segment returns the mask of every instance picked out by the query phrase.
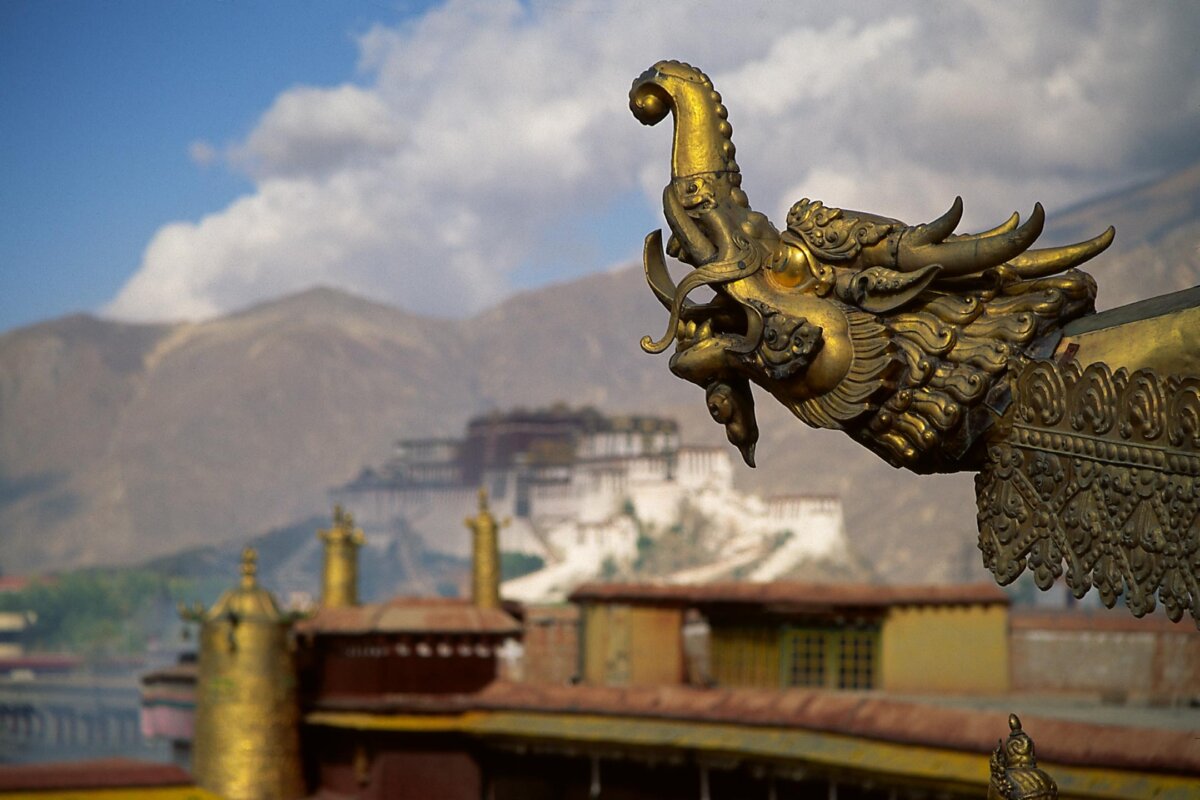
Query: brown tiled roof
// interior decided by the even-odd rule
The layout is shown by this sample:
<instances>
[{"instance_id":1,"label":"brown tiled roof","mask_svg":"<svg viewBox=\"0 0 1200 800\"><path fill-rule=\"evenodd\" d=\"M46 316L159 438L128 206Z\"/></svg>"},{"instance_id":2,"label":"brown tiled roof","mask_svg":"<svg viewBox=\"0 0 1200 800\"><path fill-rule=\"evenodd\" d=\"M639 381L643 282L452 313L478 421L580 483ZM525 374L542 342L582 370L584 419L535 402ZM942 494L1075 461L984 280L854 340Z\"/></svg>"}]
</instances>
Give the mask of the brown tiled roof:
<instances>
[{"instance_id":1,"label":"brown tiled roof","mask_svg":"<svg viewBox=\"0 0 1200 800\"><path fill-rule=\"evenodd\" d=\"M871 694L807 689L706 689L681 686L626 688L591 686L549 686L496 682L474 695L402 695L321 701L318 710L405 714L459 713L474 710L603 715L756 726L783 727L969 752L989 753L1009 731L1007 712L922 705ZM1060 764L1200 775L1200 746L1193 731L1096 724L1020 713L1024 729L1034 738L1039 759Z\"/></svg>"},{"instance_id":2,"label":"brown tiled roof","mask_svg":"<svg viewBox=\"0 0 1200 800\"><path fill-rule=\"evenodd\" d=\"M1123 609L1076 611L1021 609L1012 611L1011 619L1012 630L1076 631L1081 632L1163 633L1200 636L1200 631L1186 617L1177 623L1172 622L1161 612L1138 619L1134 617Z\"/></svg>"},{"instance_id":3,"label":"brown tiled roof","mask_svg":"<svg viewBox=\"0 0 1200 800\"><path fill-rule=\"evenodd\" d=\"M502 610L479 608L464 600L432 598L398 598L384 603L366 604L354 607L319 609L314 616L296 624L299 633L328 634L409 633L482 633L495 634L514 633L520 630L518 623Z\"/></svg>"},{"instance_id":4,"label":"brown tiled roof","mask_svg":"<svg viewBox=\"0 0 1200 800\"><path fill-rule=\"evenodd\" d=\"M10 792L27 791L70 790L96 788L158 787L191 785L193 781L187 773L177 766L118 758L90 761L0 766L0 791Z\"/></svg>"},{"instance_id":5,"label":"brown tiled roof","mask_svg":"<svg viewBox=\"0 0 1200 800\"><path fill-rule=\"evenodd\" d=\"M618 602L649 604L698 606L724 604L770 606L799 611L845 608L881 608L902 605L1008 604L1008 596L992 583L943 585L893 586L871 584L776 582L761 583L743 582L721 582L693 585L590 583L579 587L569 598L575 602Z\"/></svg>"}]
</instances>

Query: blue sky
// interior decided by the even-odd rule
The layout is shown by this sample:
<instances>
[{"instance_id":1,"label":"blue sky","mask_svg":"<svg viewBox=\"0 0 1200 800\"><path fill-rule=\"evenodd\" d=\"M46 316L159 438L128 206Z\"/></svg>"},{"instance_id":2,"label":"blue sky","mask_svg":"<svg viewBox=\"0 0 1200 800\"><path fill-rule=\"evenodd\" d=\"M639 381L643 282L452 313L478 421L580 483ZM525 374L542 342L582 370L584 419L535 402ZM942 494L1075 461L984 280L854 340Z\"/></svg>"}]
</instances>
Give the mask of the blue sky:
<instances>
[{"instance_id":1,"label":"blue sky","mask_svg":"<svg viewBox=\"0 0 1200 800\"><path fill-rule=\"evenodd\" d=\"M778 222L791 202L805 196L916 221L940 214L956 193L965 196L967 226L986 227L1040 199L1050 213L1091 196L1176 169L1200 158L1200 5L1099 3L871 2L853 4L684 2L460 0L429 4L357 0L191 0L84 2L6 0L0 9L0 331L79 310L129 320L205 318L316 284L333 285L406 308L437 314L471 313L519 290L614 267L636 257L644 231L658 224L657 197L668 174L669 129L644 130L627 114L625 95L631 79L659 58L680 58L704 66L726 98L751 201Z\"/></svg>"},{"instance_id":2,"label":"blue sky","mask_svg":"<svg viewBox=\"0 0 1200 800\"><path fill-rule=\"evenodd\" d=\"M202 169L189 156L189 143L200 139L220 143L243 137L276 95L293 84L330 84L355 78L357 53L354 37L376 22L393 25L420 11L423 4L341 0L254 0L184 0L100 2L93 0L5 0L0 6L0 154L0 204L5 218L0 237L0 330L78 310L94 310L112 298L137 267L146 244L159 226L173 219L195 218L254 188L247 176L215 165Z\"/></svg>"}]
</instances>

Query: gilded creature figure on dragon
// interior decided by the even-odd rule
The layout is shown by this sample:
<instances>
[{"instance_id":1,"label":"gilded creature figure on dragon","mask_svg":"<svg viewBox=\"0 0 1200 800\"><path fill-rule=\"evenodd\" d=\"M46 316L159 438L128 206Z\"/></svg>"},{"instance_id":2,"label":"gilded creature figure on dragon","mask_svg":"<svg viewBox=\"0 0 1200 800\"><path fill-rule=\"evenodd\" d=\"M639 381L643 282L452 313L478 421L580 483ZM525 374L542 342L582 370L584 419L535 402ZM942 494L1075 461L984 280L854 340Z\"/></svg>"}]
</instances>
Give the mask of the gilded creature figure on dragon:
<instances>
[{"instance_id":1,"label":"gilded creature figure on dragon","mask_svg":"<svg viewBox=\"0 0 1200 800\"><path fill-rule=\"evenodd\" d=\"M1076 267L1104 251L1115 238L1112 227L1090 240L1062 247L1032 250L1046 219L1039 204L1022 224L1018 214L982 233L955 234L963 210L960 198L937 220L918 225L802 199L790 208L782 232L749 204L737 162L727 110L708 77L688 64L663 60L635 79L629 97L633 116L648 126L674 115L671 180L662 193L669 238L654 230L644 241L644 267L651 290L671 313L665 334L640 342L648 353L662 353L674 342L671 372L705 389L708 410L752 467L758 435L751 384L758 385L811 427L842 430L891 464L919 473L975 471L981 551L998 582L1008 584L1028 567L1043 590L1062 578L1079 598L1094 586L1107 606L1123 593L1132 612L1140 617L1161 602L1173 620L1189 610L1200 626L1200 359L1194 331L1200 330L1200 288L1095 315L1096 283ZM665 265L668 254L691 269L676 284ZM713 292L703 303L690 298L702 286Z\"/></svg>"},{"instance_id":2,"label":"gilded creature figure on dragon","mask_svg":"<svg viewBox=\"0 0 1200 800\"><path fill-rule=\"evenodd\" d=\"M644 337L642 349L655 354L676 343L670 366L675 375L704 387L711 413L751 467L758 435L749 383L756 383L811 426L842 429L894 465L920 472L957 471L979 457L971 447L987 419L981 412L1010 363L1049 329L1093 310L1096 287L1089 275L1072 268L1104 250L1114 238L1112 228L1086 243L1046 250L1028 250L1043 229L1044 213L1038 204L1023 225L1016 214L997 228L978 234L953 234L962 213L961 198L937 221L915 226L872 214L829 207L805 198L790 208L782 234L764 215L751 209L742 187L726 109L707 76L685 63L660 62L633 82L629 106L638 120L650 126L675 112L672 178L662 197L670 233L665 252L694 269L675 287L664 262L660 231L647 236L644 253L646 279L671 314L667 333L656 342ZM688 296L703 285L716 291L713 301L697 305Z\"/></svg>"}]
</instances>

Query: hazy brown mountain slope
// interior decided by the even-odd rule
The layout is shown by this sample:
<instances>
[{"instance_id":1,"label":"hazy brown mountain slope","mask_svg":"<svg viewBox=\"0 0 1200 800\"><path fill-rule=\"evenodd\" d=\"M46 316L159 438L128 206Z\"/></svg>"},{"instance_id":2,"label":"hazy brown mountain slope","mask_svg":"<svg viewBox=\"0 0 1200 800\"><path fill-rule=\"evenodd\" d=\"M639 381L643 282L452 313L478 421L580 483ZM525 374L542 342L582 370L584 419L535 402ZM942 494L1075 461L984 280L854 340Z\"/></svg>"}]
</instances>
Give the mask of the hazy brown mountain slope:
<instances>
[{"instance_id":1,"label":"hazy brown mountain slope","mask_svg":"<svg viewBox=\"0 0 1200 800\"><path fill-rule=\"evenodd\" d=\"M437 409L460 419L470 412L450 322L423 319L331 290L315 290L199 325L132 326L72 317L0 336L0 425L6 494L0 500L0 565L9 570L123 560L174 551L184 546L244 536L325 508L324 487L351 478L363 463L385 457L395 431L454 432Z\"/></svg>"},{"instance_id":2,"label":"hazy brown mountain slope","mask_svg":"<svg viewBox=\"0 0 1200 800\"><path fill-rule=\"evenodd\" d=\"M1057 215L1051 210L1044 240L1056 243L1079 240L1096 234L1109 225L1117 227L1116 239L1109 250L1086 267L1099 283L1098 307L1102 310L1150 297L1200 285L1200 162L1188 168L1162 179L1082 204Z\"/></svg>"},{"instance_id":3,"label":"hazy brown mountain slope","mask_svg":"<svg viewBox=\"0 0 1200 800\"><path fill-rule=\"evenodd\" d=\"M488 311L463 321L426 319L331 290L314 290L201 324L144 326L70 317L0 335L0 569L15 571L133 560L203 544L241 539L314 513L327 513L325 490L383 459L396 436L455 435L470 415L494 408L566 403L678 415L687 440L723 444L723 432L707 418L701 391L669 375L666 356L645 356L636 343L643 334L660 335L667 319L633 266L513 297ZM980 569L973 547L974 511L970 476L921 478L893 470L837 432L809 430L767 398L760 398L759 470L737 467L739 485L776 492L835 492L844 496L850 539L881 576L902 581L957 577ZM1047 239L1090 236L1115 221L1118 244L1094 264L1105 306L1200 283L1200 166L1158 182L1053 216Z\"/></svg>"},{"instance_id":4,"label":"hazy brown mountain slope","mask_svg":"<svg viewBox=\"0 0 1200 800\"><path fill-rule=\"evenodd\" d=\"M573 404L628 411L662 408L695 400L694 388L673 378L667 370L667 356L653 358L640 351L639 340L644 333L659 337L667 323L666 312L647 289L639 267L630 267L519 295L462 324L465 338L478 344L477 384L481 402L492 405L544 405L555 397ZM699 412L707 420L702 394Z\"/></svg>"},{"instance_id":5,"label":"hazy brown mountain slope","mask_svg":"<svg viewBox=\"0 0 1200 800\"><path fill-rule=\"evenodd\" d=\"M120 536L130 528L126 505L126 484L118 459L114 458L111 435L140 387L142 358L171 330L168 326L138 326L104 322L78 315L18 330L0 338L0 539L1 565L77 561L111 530Z\"/></svg>"}]
</instances>

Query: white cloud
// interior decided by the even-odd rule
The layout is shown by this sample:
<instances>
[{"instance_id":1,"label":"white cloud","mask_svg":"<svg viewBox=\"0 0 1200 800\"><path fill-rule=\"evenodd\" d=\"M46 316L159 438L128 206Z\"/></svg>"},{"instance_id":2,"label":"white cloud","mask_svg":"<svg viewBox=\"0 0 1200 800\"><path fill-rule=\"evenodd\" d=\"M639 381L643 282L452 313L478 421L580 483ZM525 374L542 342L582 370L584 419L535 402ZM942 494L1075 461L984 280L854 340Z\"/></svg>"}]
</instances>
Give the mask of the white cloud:
<instances>
[{"instance_id":1,"label":"white cloud","mask_svg":"<svg viewBox=\"0 0 1200 800\"><path fill-rule=\"evenodd\" d=\"M780 3L498 2L465 0L440 6L398 28L376 27L361 37L357 84L288 89L265 111L250 135L224 153L228 163L253 178L254 193L198 221L167 224L149 242L139 269L106 310L134 320L206 316L319 283L341 286L409 308L439 314L469 313L505 295L525 267L566 276L604 269L625 245L563 247L562 237L548 236L640 189L653 209L669 172L669 125L646 131L628 114L626 93L633 78L661 57L679 58L706 68L730 109L746 189L756 207L778 220L799 196L916 220L939 214L959 192L967 203L968 223L983 228L1040 198L1049 211L1200 156L1199 10L1190 4L1155 5L1155 13L1120 4L873 3L869 4ZM202 164L211 146L197 141L191 155ZM641 248L636 234L626 244L631 257ZM647 213L646 229L661 224Z\"/></svg>"},{"instance_id":2,"label":"white cloud","mask_svg":"<svg viewBox=\"0 0 1200 800\"><path fill-rule=\"evenodd\" d=\"M358 164L369 165L396 152L403 144L404 127L398 116L376 92L348 84L329 89L302 87L290 89L279 96L244 143L232 149L230 156L232 161L259 179L285 175L323 175Z\"/></svg>"},{"instance_id":3,"label":"white cloud","mask_svg":"<svg viewBox=\"0 0 1200 800\"><path fill-rule=\"evenodd\" d=\"M220 154L216 148L210 143L204 140L194 140L189 144L188 151L189 158L197 165L203 167L208 167L219 159Z\"/></svg>"}]
</instances>

